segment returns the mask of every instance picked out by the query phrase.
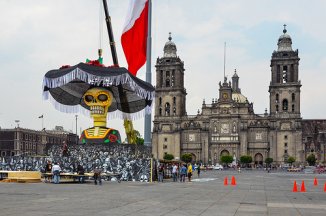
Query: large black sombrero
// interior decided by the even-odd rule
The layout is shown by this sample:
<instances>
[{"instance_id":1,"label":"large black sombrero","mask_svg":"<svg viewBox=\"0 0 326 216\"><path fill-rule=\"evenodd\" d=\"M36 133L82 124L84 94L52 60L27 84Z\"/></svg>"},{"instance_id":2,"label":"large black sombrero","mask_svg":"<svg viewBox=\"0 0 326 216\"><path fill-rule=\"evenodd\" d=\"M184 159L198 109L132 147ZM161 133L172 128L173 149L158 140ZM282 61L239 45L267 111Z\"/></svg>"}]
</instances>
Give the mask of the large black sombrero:
<instances>
[{"instance_id":1,"label":"large black sombrero","mask_svg":"<svg viewBox=\"0 0 326 216\"><path fill-rule=\"evenodd\" d=\"M62 112L71 113L82 112L89 115L89 109L83 100L83 95L89 88L99 87L106 88L112 92L114 99L111 106L109 107L108 114L111 117L116 117L134 119L141 116L145 113L150 113L155 90L152 85L139 79L131 74L126 68L120 67L104 67L91 65L83 63L80 63L74 66L67 66L60 69L48 71L43 78L43 99L51 99L57 109Z\"/></svg>"}]
</instances>

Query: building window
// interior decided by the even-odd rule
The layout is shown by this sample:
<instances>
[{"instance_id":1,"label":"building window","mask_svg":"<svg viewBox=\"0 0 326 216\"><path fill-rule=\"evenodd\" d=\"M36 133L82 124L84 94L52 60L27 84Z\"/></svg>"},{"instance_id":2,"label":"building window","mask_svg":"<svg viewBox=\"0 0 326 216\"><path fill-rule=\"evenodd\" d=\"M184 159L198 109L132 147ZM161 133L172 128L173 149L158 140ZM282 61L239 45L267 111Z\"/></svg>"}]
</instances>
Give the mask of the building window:
<instances>
[{"instance_id":1,"label":"building window","mask_svg":"<svg viewBox=\"0 0 326 216\"><path fill-rule=\"evenodd\" d=\"M262 133L256 133L256 140L262 140Z\"/></svg>"},{"instance_id":2,"label":"building window","mask_svg":"<svg viewBox=\"0 0 326 216\"><path fill-rule=\"evenodd\" d=\"M279 94L276 94L276 103L280 102L279 101Z\"/></svg>"},{"instance_id":3,"label":"building window","mask_svg":"<svg viewBox=\"0 0 326 216\"><path fill-rule=\"evenodd\" d=\"M175 84L175 70L172 70L172 75L171 80L172 80L171 84L172 88Z\"/></svg>"},{"instance_id":4,"label":"building window","mask_svg":"<svg viewBox=\"0 0 326 216\"><path fill-rule=\"evenodd\" d=\"M286 99L284 99L282 103L282 108L283 106L282 110L284 111L288 111L288 100Z\"/></svg>"},{"instance_id":5,"label":"building window","mask_svg":"<svg viewBox=\"0 0 326 216\"><path fill-rule=\"evenodd\" d=\"M295 110L295 106L296 105L292 104L292 112L296 111Z\"/></svg>"},{"instance_id":6,"label":"building window","mask_svg":"<svg viewBox=\"0 0 326 216\"><path fill-rule=\"evenodd\" d=\"M284 139L287 139L289 137L286 135L284 135Z\"/></svg>"},{"instance_id":7,"label":"building window","mask_svg":"<svg viewBox=\"0 0 326 216\"><path fill-rule=\"evenodd\" d=\"M176 115L176 107L174 107L173 110L173 115Z\"/></svg>"},{"instance_id":8,"label":"building window","mask_svg":"<svg viewBox=\"0 0 326 216\"><path fill-rule=\"evenodd\" d=\"M288 152L288 150L286 148L284 151L284 154L287 154Z\"/></svg>"},{"instance_id":9,"label":"building window","mask_svg":"<svg viewBox=\"0 0 326 216\"><path fill-rule=\"evenodd\" d=\"M165 105L165 115L168 116L170 115L170 105L171 104L167 103Z\"/></svg>"},{"instance_id":10,"label":"building window","mask_svg":"<svg viewBox=\"0 0 326 216\"><path fill-rule=\"evenodd\" d=\"M163 149L167 149L167 145L163 145Z\"/></svg>"},{"instance_id":11,"label":"building window","mask_svg":"<svg viewBox=\"0 0 326 216\"><path fill-rule=\"evenodd\" d=\"M292 93L292 101L295 101L295 93Z\"/></svg>"},{"instance_id":12,"label":"building window","mask_svg":"<svg viewBox=\"0 0 326 216\"><path fill-rule=\"evenodd\" d=\"M164 141L167 142L167 138L164 138Z\"/></svg>"},{"instance_id":13,"label":"building window","mask_svg":"<svg viewBox=\"0 0 326 216\"><path fill-rule=\"evenodd\" d=\"M173 105L176 105L176 97L173 97Z\"/></svg>"},{"instance_id":14,"label":"building window","mask_svg":"<svg viewBox=\"0 0 326 216\"><path fill-rule=\"evenodd\" d=\"M162 114L162 108L159 108L159 116L163 115Z\"/></svg>"},{"instance_id":15,"label":"building window","mask_svg":"<svg viewBox=\"0 0 326 216\"><path fill-rule=\"evenodd\" d=\"M159 104L161 107L162 103L162 98L160 96L159 100Z\"/></svg>"},{"instance_id":16,"label":"building window","mask_svg":"<svg viewBox=\"0 0 326 216\"><path fill-rule=\"evenodd\" d=\"M168 71L166 71L166 87L170 87L170 72Z\"/></svg>"},{"instance_id":17,"label":"building window","mask_svg":"<svg viewBox=\"0 0 326 216\"><path fill-rule=\"evenodd\" d=\"M284 143L284 147L288 147L288 143Z\"/></svg>"},{"instance_id":18,"label":"building window","mask_svg":"<svg viewBox=\"0 0 326 216\"><path fill-rule=\"evenodd\" d=\"M280 65L277 65L276 79L276 82L279 83L281 82L281 76L280 69Z\"/></svg>"},{"instance_id":19,"label":"building window","mask_svg":"<svg viewBox=\"0 0 326 216\"><path fill-rule=\"evenodd\" d=\"M276 106L276 112L280 111L279 110L279 106L277 104Z\"/></svg>"},{"instance_id":20,"label":"building window","mask_svg":"<svg viewBox=\"0 0 326 216\"><path fill-rule=\"evenodd\" d=\"M283 66L283 75L282 73L283 77L283 83L287 83L288 81L288 67L287 66Z\"/></svg>"}]
</instances>

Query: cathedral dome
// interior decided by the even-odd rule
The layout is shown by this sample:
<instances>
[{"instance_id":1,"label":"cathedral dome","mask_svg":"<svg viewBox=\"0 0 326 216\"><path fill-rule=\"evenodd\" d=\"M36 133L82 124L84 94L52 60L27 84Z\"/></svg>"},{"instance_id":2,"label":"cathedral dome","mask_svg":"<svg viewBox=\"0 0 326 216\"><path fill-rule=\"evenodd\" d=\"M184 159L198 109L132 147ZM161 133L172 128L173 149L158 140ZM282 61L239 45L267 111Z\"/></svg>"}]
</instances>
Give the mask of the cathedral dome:
<instances>
[{"instance_id":1,"label":"cathedral dome","mask_svg":"<svg viewBox=\"0 0 326 216\"><path fill-rule=\"evenodd\" d=\"M233 92L232 95L232 100L238 103L248 103L248 101L246 97L240 93L236 92Z\"/></svg>"},{"instance_id":2,"label":"cathedral dome","mask_svg":"<svg viewBox=\"0 0 326 216\"><path fill-rule=\"evenodd\" d=\"M164 57L177 57L176 50L177 52L177 50L176 46L174 42L172 42L171 31L169 34L169 41L167 42L166 43L164 47Z\"/></svg>"},{"instance_id":3,"label":"cathedral dome","mask_svg":"<svg viewBox=\"0 0 326 216\"><path fill-rule=\"evenodd\" d=\"M287 32L286 27L285 29L286 25L284 25L283 35L280 36L278 40L278 50L276 51L293 51L292 48L292 40L290 36L291 35L286 34Z\"/></svg>"}]
</instances>

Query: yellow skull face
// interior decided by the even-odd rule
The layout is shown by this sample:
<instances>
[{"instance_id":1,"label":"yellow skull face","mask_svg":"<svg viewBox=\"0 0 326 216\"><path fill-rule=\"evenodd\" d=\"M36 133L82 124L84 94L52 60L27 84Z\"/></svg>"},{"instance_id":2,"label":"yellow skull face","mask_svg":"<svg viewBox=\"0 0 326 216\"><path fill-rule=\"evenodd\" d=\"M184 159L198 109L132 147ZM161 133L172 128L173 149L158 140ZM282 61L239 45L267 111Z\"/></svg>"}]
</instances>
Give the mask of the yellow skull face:
<instances>
[{"instance_id":1,"label":"yellow skull face","mask_svg":"<svg viewBox=\"0 0 326 216\"><path fill-rule=\"evenodd\" d=\"M89 89L83 96L83 99L86 104L86 105L90 107L91 115L94 116L101 116L106 115L109 106L111 105L113 96L111 92L103 88L91 88L93 89Z\"/></svg>"}]
</instances>

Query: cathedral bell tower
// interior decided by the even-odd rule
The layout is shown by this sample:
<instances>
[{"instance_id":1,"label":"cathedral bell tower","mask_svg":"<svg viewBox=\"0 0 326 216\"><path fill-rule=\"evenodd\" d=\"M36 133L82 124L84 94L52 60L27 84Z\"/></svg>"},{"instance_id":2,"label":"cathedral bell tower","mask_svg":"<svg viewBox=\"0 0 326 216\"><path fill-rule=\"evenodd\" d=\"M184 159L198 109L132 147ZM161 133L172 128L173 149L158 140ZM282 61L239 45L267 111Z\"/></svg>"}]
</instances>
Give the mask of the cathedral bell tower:
<instances>
[{"instance_id":1,"label":"cathedral bell tower","mask_svg":"<svg viewBox=\"0 0 326 216\"><path fill-rule=\"evenodd\" d=\"M156 64L156 81L155 104L155 116L168 117L178 116L178 117L186 115L186 110L185 106L186 102L186 91L184 87L184 64L182 60L178 57L176 52L177 50L175 43L172 40L171 33L169 33L169 38L164 47L164 54L162 58L158 58Z\"/></svg>"},{"instance_id":2,"label":"cathedral bell tower","mask_svg":"<svg viewBox=\"0 0 326 216\"><path fill-rule=\"evenodd\" d=\"M177 49L175 44L172 40L171 34L170 32L168 40L165 44L163 57L157 58L156 67L156 79L155 102L155 113L153 122L154 124L152 135L152 153L154 158L163 159L165 154L172 154L176 159L180 159L181 147L181 141L182 137L180 132L182 117L186 116L186 90L184 87L184 63L177 55Z\"/></svg>"},{"instance_id":3,"label":"cathedral bell tower","mask_svg":"<svg viewBox=\"0 0 326 216\"><path fill-rule=\"evenodd\" d=\"M292 51L292 41L291 36L287 34L286 25L284 25L283 35L280 36L278 40L278 50L273 52L271 60L271 80L269 88L270 98L270 112L271 116L281 117L285 113L290 115L292 117L300 117L300 93L301 83L299 79L299 63L298 50Z\"/></svg>"}]
</instances>

